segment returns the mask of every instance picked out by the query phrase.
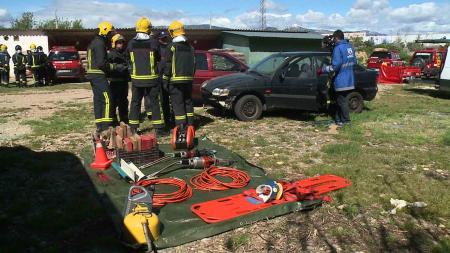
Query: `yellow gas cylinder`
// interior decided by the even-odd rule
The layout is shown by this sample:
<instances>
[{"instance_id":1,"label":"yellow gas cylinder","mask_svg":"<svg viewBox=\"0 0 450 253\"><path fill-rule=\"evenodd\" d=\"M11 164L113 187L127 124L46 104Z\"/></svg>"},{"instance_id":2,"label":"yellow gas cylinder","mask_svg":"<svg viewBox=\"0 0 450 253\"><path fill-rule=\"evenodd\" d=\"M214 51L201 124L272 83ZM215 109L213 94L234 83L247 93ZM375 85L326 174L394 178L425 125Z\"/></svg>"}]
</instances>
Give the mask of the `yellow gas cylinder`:
<instances>
[{"instance_id":1,"label":"yellow gas cylinder","mask_svg":"<svg viewBox=\"0 0 450 253\"><path fill-rule=\"evenodd\" d=\"M126 230L129 237L130 243L135 243L143 245L148 243L146 239L145 230L144 231L145 225L148 229L151 241L154 241L158 239L160 235L160 225L158 216L154 213L149 213L148 207L138 204L129 214L125 216L124 221L124 225Z\"/></svg>"}]
</instances>

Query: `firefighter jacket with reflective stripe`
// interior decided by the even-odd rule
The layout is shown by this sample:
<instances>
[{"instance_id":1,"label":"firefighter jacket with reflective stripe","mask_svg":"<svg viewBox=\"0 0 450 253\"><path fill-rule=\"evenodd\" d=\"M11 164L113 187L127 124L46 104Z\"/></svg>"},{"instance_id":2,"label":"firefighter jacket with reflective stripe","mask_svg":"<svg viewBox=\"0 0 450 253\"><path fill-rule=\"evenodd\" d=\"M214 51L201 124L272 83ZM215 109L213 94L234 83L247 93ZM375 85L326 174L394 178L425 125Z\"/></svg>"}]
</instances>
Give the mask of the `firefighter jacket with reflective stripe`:
<instances>
[{"instance_id":1,"label":"firefighter jacket with reflective stripe","mask_svg":"<svg viewBox=\"0 0 450 253\"><path fill-rule=\"evenodd\" d=\"M132 84L137 87L151 87L157 85L159 82L159 74L157 71L157 65L160 60L159 43L155 38L149 37L149 39L137 39L135 38L129 41L126 52L129 63L129 69L130 71Z\"/></svg>"},{"instance_id":2,"label":"firefighter jacket with reflective stripe","mask_svg":"<svg viewBox=\"0 0 450 253\"><path fill-rule=\"evenodd\" d=\"M194 48L185 41L181 42L173 42L169 44L166 50L166 56L165 58L166 62L166 66L164 70L164 79L170 81L170 83L183 83L192 81L194 76L195 70L195 59Z\"/></svg>"},{"instance_id":3,"label":"firefighter jacket with reflective stripe","mask_svg":"<svg viewBox=\"0 0 450 253\"><path fill-rule=\"evenodd\" d=\"M108 62L113 65L113 71L112 69L107 78L111 81L120 82L128 82L129 78L128 66L125 52L123 50L122 52L114 48L109 51L108 56Z\"/></svg>"},{"instance_id":4,"label":"firefighter jacket with reflective stripe","mask_svg":"<svg viewBox=\"0 0 450 253\"><path fill-rule=\"evenodd\" d=\"M105 75L105 73L109 72L110 68L107 58L106 41L106 37L96 35L89 45L87 51L87 68L86 73L90 75Z\"/></svg>"},{"instance_id":5,"label":"firefighter jacket with reflective stripe","mask_svg":"<svg viewBox=\"0 0 450 253\"><path fill-rule=\"evenodd\" d=\"M47 58L45 54L41 52L34 52L28 55L27 56L27 65L31 67L32 69L35 68L44 67L46 63Z\"/></svg>"},{"instance_id":6,"label":"firefighter jacket with reflective stripe","mask_svg":"<svg viewBox=\"0 0 450 253\"><path fill-rule=\"evenodd\" d=\"M9 54L6 52L0 52L0 67L3 68L7 68L9 69L10 58L11 58Z\"/></svg>"},{"instance_id":7,"label":"firefighter jacket with reflective stripe","mask_svg":"<svg viewBox=\"0 0 450 253\"><path fill-rule=\"evenodd\" d=\"M25 55L21 53L15 53L12 58L13 58L14 68L18 70L24 70L26 68L27 60Z\"/></svg>"}]
</instances>

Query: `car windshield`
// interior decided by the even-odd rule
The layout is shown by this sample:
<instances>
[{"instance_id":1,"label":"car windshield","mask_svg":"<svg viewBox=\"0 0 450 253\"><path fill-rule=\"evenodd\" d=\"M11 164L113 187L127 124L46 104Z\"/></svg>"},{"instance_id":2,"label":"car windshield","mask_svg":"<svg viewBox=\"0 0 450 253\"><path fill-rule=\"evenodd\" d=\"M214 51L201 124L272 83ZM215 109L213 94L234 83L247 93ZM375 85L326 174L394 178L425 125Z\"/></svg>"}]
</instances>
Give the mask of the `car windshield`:
<instances>
[{"instance_id":1,"label":"car windshield","mask_svg":"<svg viewBox=\"0 0 450 253\"><path fill-rule=\"evenodd\" d=\"M420 53L416 53L414 57L416 60L416 58L420 58L426 60L430 60L432 56L432 54L430 53L418 52Z\"/></svg>"},{"instance_id":2,"label":"car windshield","mask_svg":"<svg viewBox=\"0 0 450 253\"><path fill-rule=\"evenodd\" d=\"M272 76L274 73L280 66L285 60L287 58L289 58L287 56L275 54L268 57L264 59L260 62L250 69L250 72L256 72L263 75Z\"/></svg>"},{"instance_id":3,"label":"car windshield","mask_svg":"<svg viewBox=\"0 0 450 253\"><path fill-rule=\"evenodd\" d=\"M391 53L382 51L378 52L373 52L370 57L376 57L380 59L386 59L391 57Z\"/></svg>"},{"instance_id":4,"label":"car windshield","mask_svg":"<svg viewBox=\"0 0 450 253\"><path fill-rule=\"evenodd\" d=\"M79 54L76 52L51 52L48 57L50 61L69 61L78 60L79 58Z\"/></svg>"}]
</instances>

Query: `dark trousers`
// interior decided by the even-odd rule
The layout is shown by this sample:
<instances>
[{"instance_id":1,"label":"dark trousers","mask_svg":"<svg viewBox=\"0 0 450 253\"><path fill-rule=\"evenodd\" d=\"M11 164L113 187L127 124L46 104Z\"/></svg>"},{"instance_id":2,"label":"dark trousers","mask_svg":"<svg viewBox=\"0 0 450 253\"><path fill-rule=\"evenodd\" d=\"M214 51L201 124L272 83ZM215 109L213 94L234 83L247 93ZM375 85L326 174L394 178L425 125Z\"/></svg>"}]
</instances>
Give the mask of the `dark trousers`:
<instances>
[{"instance_id":1,"label":"dark trousers","mask_svg":"<svg viewBox=\"0 0 450 253\"><path fill-rule=\"evenodd\" d=\"M162 79L161 82L160 93L159 98L160 102L162 111L164 116L164 120L166 127L173 127L174 119L173 112L171 106L169 94L168 87L165 88L163 84ZM144 101L146 113L147 112L147 117L151 117L152 113L150 105L151 104L150 100L148 96L146 96Z\"/></svg>"},{"instance_id":2,"label":"dark trousers","mask_svg":"<svg viewBox=\"0 0 450 253\"><path fill-rule=\"evenodd\" d=\"M1 70L0 71L0 81L3 85L4 84L8 85L9 83L9 69L5 68Z\"/></svg>"},{"instance_id":3,"label":"dark trousers","mask_svg":"<svg viewBox=\"0 0 450 253\"><path fill-rule=\"evenodd\" d=\"M185 83L173 83L169 84L169 91L173 109L175 116L175 124L178 126L185 125L183 124L193 125L194 121L194 114L192 96L192 82L187 82Z\"/></svg>"},{"instance_id":4,"label":"dark trousers","mask_svg":"<svg viewBox=\"0 0 450 253\"><path fill-rule=\"evenodd\" d=\"M33 76L35 86L36 85L40 84L44 84L44 81L43 68L39 67L36 67L31 69Z\"/></svg>"},{"instance_id":5,"label":"dark trousers","mask_svg":"<svg viewBox=\"0 0 450 253\"><path fill-rule=\"evenodd\" d=\"M127 124L129 123L128 116L128 81L111 81L110 84L111 93L112 113L113 125L118 125L121 121ZM119 120L117 117L117 110L118 112Z\"/></svg>"},{"instance_id":6,"label":"dark trousers","mask_svg":"<svg viewBox=\"0 0 450 253\"><path fill-rule=\"evenodd\" d=\"M87 77L90 81L93 92L94 111L95 117L95 121L98 131L103 131L108 129L112 124L113 119L112 116L113 111L112 107L111 98L111 91L110 86L107 79L104 75L91 75Z\"/></svg>"},{"instance_id":7,"label":"dark trousers","mask_svg":"<svg viewBox=\"0 0 450 253\"><path fill-rule=\"evenodd\" d=\"M141 110L142 98L147 97L149 105L150 111L148 113L149 117L151 114L152 123L155 129L159 129L164 128L164 119L160 105L159 97L160 91L159 84L151 87L137 87L133 85L132 88L132 96L130 106L130 111L129 122L131 127L135 129L139 127L139 122Z\"/></svg>"},{"instance_id":8,"label":"dark trousers","mask_svg":"<svg viewBox=\"0 0 450 253\"><path fill-rule=\"evenodd\" d=\"M348 102L346 97L349 92L347 91L336 91L336 102L335 121L337 123L343 123L350 122L350 115L348 106Z\"/></svg>"},{"instance_id":9,"label":"dark trousers","mask_svg":"<svg viewBox=\"0 0 450 253\"><path fill-rule=\"evenodd\" d=\"M14 69L15 79L18 84L19 88L20 87L26 86L27 82L26 77L26 70L24 69Z\"/></svg>"}]
</instances>

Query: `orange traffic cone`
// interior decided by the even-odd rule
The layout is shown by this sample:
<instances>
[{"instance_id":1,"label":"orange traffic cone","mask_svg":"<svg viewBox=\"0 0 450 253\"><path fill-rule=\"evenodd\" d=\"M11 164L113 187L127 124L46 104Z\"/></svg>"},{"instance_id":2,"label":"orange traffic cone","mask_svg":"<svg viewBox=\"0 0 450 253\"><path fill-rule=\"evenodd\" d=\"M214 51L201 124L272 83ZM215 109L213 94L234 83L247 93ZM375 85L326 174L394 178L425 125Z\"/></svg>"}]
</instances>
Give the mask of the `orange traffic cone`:
<instances>
[{"instance_id":1,"label":"orange traffic cone","mask_svg":"<svg viewBox=\"0 0 450 253\"><path fill-rule=\"evenodd\" d=\"M108 160L106 153L101 142L102 141L97 141L96 144L95 157L95 161L90 164L91 168L96 169L102 170L106 170L111 166L112 160Z\"/></svg>"}]
</instances>

